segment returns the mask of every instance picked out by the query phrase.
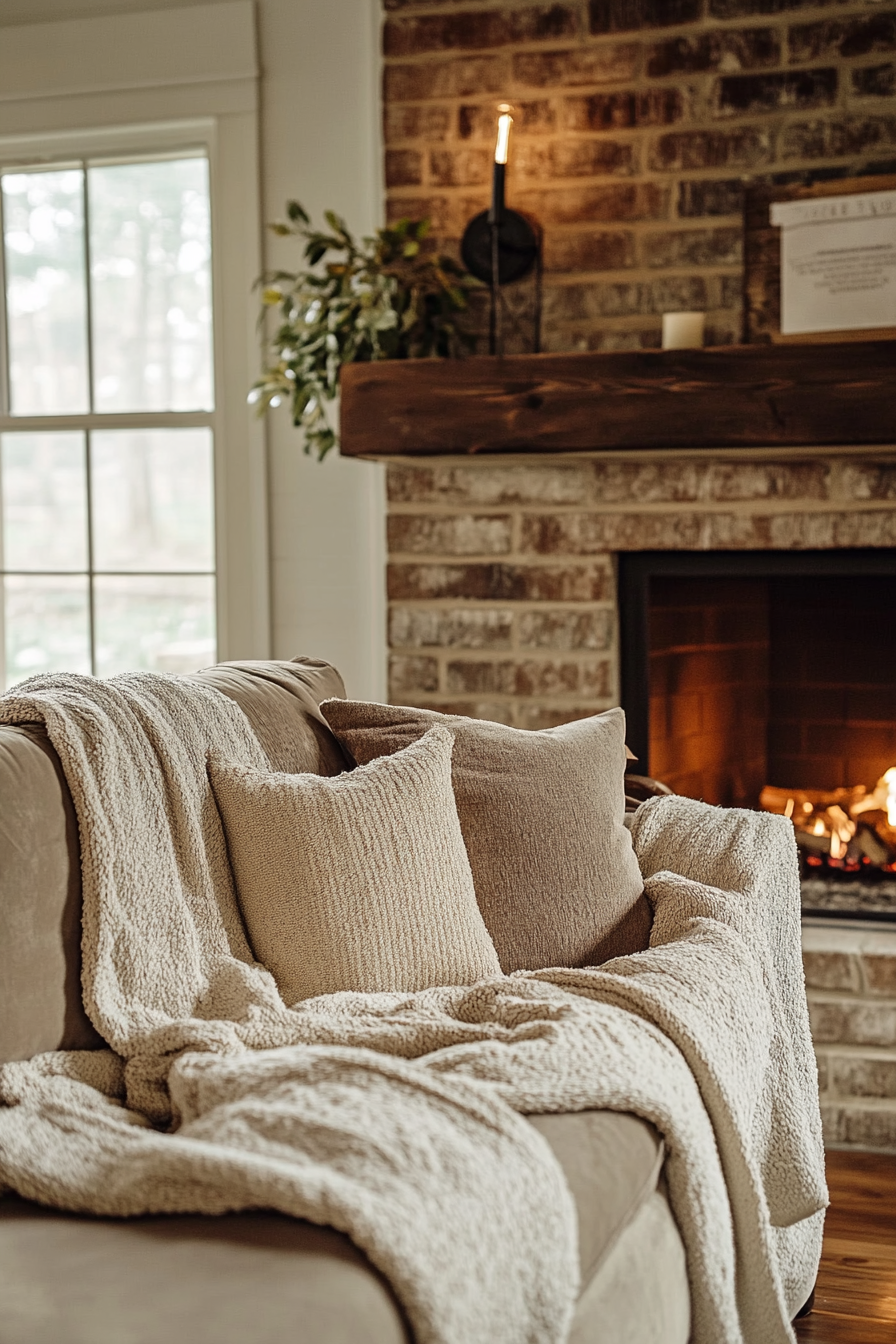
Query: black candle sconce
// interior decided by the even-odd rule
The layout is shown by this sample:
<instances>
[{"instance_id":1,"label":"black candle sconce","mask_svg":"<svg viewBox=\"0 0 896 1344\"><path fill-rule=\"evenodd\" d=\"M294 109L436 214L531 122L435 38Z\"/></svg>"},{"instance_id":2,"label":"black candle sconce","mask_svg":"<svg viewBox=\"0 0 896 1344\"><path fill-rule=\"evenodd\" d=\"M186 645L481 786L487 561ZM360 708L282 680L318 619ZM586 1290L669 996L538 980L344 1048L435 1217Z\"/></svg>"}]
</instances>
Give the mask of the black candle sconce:
<instances>
[{"instance_id":1,"label":"black candle sconce","mask_svg":"<svg viewBox=\"0 0 896 1344\"><path fill-rule=\"evenodd\" d=\"M519 324L504 302L499 288L534 273L533 350L538 353L540 346L542 274L540 229L521 214L505 205L505 178L513 120L511 107L506 103L498 106L498 118L493 177L491 207L473 217L466 227L461 244L461 253L464 264L470 273L490 287L489 353L503 354L503 317L508 316L518 329Z\"/></svg>"}]
</instances>

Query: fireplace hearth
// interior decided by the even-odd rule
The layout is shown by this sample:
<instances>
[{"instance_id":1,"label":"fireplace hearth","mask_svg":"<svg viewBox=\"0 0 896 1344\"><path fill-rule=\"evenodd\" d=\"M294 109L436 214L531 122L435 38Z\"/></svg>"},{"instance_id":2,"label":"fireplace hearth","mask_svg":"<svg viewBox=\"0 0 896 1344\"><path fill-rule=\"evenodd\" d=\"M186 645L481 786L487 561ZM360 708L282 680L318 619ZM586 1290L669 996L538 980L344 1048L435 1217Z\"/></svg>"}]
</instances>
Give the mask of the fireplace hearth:
<instances>
[{"instance_id":1,"label":"fireplace hearth","mask_svg":"<svg viewBox=\"0 0 896 1344\"><path fill-rule=\"evenodd\" d=\"M621 627L622 699L629 721L629 742L639 759L634 769L651 774L678 792L720 805L762 808L793 817L801 856L804 907L808 914L896 920L896 775L885 776L896 763L896 555L890 550L706 553L644 552L619 556L619 604Z\"/></svg>"}]
</instances>

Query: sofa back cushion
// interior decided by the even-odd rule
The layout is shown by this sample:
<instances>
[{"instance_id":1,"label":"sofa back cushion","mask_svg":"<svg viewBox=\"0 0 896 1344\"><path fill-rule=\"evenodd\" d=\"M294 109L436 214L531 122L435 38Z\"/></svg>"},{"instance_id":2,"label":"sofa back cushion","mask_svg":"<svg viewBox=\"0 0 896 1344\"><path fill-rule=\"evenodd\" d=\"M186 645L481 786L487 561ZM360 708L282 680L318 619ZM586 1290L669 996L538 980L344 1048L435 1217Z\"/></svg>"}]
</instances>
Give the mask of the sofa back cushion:
<instances>
[{"instance_id":1,"label":"sofa back cushion","mask_svg":"<svg viewBox=\"0 0 896 1344\"><path fill-rule=\"evenodd\" d=\"M41 725L0 728L0 1064L54 1049L95 1048L104 1044L86 1017L81 1001L81 876L77 821L60 763ZM335 775L346 769L345 755L317 709L320 698L345 694L342 679L333 667L319 660L301 658L293 661L226 663L192 675L191 679L212 685L241 705L275 770Z\"/></svg>"},{"instance_id":2,"label":"sofa back cushion","mask_svg":"<svg viewBox=\"0 0 896 1344\"><path fill-rule=\"evenodd\" d=\"M271 770L286 773L306 773L331 776L344 772L347 765L346 756L317 707L323 699L344 694L342 678L330 663L301 656L292 661L245 661L219 664L192 675L187 679L211 685L236 702L246 715L267 756Z\"/></svg>"},{"instance_id":3,"label":"sofa back cushion","mask_svg":"<svg viewBox=\"0 0 896 1344\"><path fill-rule=\"evenodd\" d=\"M359 765L404 747L439 722L454 732L453 781L460 822L472 869L477 898L504 971L595 964L646 948L652 919L629 834L624 825L625 722L619 709L547 730L526 731L486 721L440 714L434 711L336 699L322 703L323 714Z\"/></svg>"}]
</instances>

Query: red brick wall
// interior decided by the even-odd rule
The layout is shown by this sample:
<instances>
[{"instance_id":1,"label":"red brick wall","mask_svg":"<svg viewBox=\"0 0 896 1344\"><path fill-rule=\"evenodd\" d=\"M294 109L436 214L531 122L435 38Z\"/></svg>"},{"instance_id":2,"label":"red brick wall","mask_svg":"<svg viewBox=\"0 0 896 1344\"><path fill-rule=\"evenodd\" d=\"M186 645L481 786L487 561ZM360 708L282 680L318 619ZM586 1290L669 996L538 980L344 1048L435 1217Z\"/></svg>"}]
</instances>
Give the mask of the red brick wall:
<instances>
[{"instance_id":1,"label":"red brick wall","mask_svg":"<svg viewBox=\"0 0 896 1344\"><path fill-rule=\"evenodd\" d=\"M536 217L545 230L545 348L556 350L634 348L658 344L663 310L702 309L708 313L708 343L736 342L741 330L741 211L743 180L893 169L896 153L896 6L865 0L576 0L554 4L509 0L384 0L384 108L388 215L431 215L439 239L455 246L469 217L488 205L496 101L511 100L517 112L508 179L508 203Z\"/></svg>"},{"instance_id":2,"label":"red brick wall","mask_svg":"<svg viewBox=\"0 0 896 1344\"><path fill-rule=\"evenodd\" d=\"M393 703L415 704L538 730L603 710L617 703L615 577L611 555L568 546L541 552L536 539L546 509L569 509L592 497L602 469L587 461L514 461L479 458L468 463L395 461L388 468L389 693Z\"/></svg>"}]
</instances>

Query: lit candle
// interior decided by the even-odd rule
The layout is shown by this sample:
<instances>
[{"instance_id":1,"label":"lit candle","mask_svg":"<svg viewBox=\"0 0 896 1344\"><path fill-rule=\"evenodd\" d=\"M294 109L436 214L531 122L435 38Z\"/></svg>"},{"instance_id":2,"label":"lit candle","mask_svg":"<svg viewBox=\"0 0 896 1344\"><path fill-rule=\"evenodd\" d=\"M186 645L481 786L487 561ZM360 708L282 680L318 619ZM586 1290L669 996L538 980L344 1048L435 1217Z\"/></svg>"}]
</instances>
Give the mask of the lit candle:
<instances>
[{"instance_id":1,"label":"lit candle","mask_svg":"<svg viewBox=\"0 0 896 1344\"><path fill-rule=\"evenodd\" d=\"M510 133L513 122L510 105L501 103L498 108L499 113L494 161L492 203L489 215L489 223L500 224L503 218L505 190L505 172L508 159Z\"/></svg>"},{"instance_id":2,"label":"lit candle","mask_svg":"<svg viewBox=\"0 0 896 1344\"><path fill-rule=\"evenodd\" d=\"M703 312L674 312L662 314L662 349L678 349L703 347L705 315Z\"/></svg>"}]
</instances>

